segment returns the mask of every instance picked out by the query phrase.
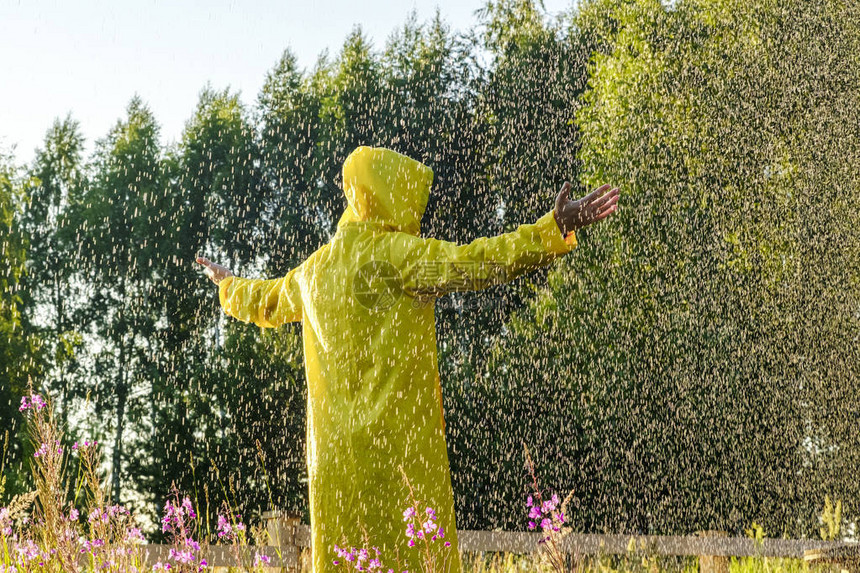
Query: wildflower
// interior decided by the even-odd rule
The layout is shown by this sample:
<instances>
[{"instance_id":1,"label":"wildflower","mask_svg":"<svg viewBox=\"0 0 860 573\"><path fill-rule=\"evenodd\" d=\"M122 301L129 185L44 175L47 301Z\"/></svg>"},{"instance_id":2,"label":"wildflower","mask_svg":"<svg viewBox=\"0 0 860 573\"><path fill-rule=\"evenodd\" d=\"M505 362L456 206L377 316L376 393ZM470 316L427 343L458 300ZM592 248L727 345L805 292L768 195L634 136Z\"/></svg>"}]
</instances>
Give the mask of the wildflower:
<instances>
[{"instance_id":1,"label":"wildflower","mask_svg":"<svg viewBox=\"0 0 860 573\"><path fill-rule=\"evenodd\" d=\"M261 565L266 566L271 562L271 558L264 554L259 553L255 553L254 568Z\"/></svg>"},{"instance_id":2,"label":"wildflower","mask_svg":"<svg viewBox=\"0 0 860 573\"><path fill-rule=\"evenodd\" d=\"M217 534L219 538L231 535L233 531L232 527L230 523L224 515L218 514Z\"/></svg>"},{"instance_id":3,"label":"wildflower","mask_svg":"<svg viewBox=\"0 0 860 573\"><path fill-rule=\"evenodd\" d=\"M192 504L189 498L185 497L182 502L182 507L186 510L187 514L191 519L195 519L196 517Z\"/></svg>"},{"instance_id":4,"label":"wildflower","mask_svg":"<svg viewBox=\"0 0 860 573\"><path fill-rule=\"evenodd\" d=\"M27 396L22 396L21 400L21 404L19 408L19 411L23 411L28 409L32 406L31 405L28 400Z\"/></svg>"},{"instance_id":5,"label":"wildflower","mask_svg":"<svg viewBox=\"0 0 860 573\"><path fill-rule=\"evenodd\" d=\"M69 513L69 521L77 521L79 517L79 512L76 508L72 508Z\"/></svg>"},{"instance_id":6,"label":"wildflower","mask_svg":"<svg viewBox=\"0 0 860 573\"><path fill-rule=\"evenodd\" d=\"M194 556L190 550L183 550L181 551L174 548L170 548L169 554L169 558L178 562L185 564L194 562Z\"/></svg>"},{"instance_id":7,"label":"wildflower","mask_svg":"<svg viewBox=\"0 0 860 573\"><path fill-rule=\"evenodd\" d=\"M199 551L200 550L200 546L198 542L197 542L191 538L186 538L185 541L185 545L189 546L190 547L195 551Z\"/></svg>"},{"instance_id":8,"label":"wildflower","mask_svg":"<svg viewBox=\"0 0 860 573\"><path fill-rule=\"evenodd\" d=\"M36 458L45 456L48 452L48 446L46 443L42 443L40 447L33 455Z\"/></svg>"},{"instance_id":9,"label":"wildflower","mask_svg":"<svg viewBox=\"0 0 860 573\"><path fill-rule=\"evenodd\" d=\"M42 410L46 405L46 403L41 396L37 394L31 395L32 407L38 410Z\"/></svg>"},{"instance_id":10,"label":"wildflower","mask_svg":"<svg viewBox=\"0 0 860 573\"><path fill-rule=\"evenodd\" d=\"M411 518L416 516L416 512L414 508L412 507L408 507L403 513L403 520L406 521L410 519Z\"/></svg>"},{"instance_id":11,"label":"wildflower","mask_svg":"<svg viewBox=\"0 0 860 573\"><path fill-rule=\"evenodd\" d=\"M113 505L108 508L107 512L110 517L115 517L118 515L130 515L129 511L121 505Z\"/></svg>"},{"instance_id":12,"label":"wildflower","mask_svg":"<svg viewBox=\"0 0 860 573\"><path fill-rule=\"evenodd\" d=\"M153 571L166 571L172 568L169 564L168 564L160 562L157 562L153 567Z\"/></svg>"}]
</instances>

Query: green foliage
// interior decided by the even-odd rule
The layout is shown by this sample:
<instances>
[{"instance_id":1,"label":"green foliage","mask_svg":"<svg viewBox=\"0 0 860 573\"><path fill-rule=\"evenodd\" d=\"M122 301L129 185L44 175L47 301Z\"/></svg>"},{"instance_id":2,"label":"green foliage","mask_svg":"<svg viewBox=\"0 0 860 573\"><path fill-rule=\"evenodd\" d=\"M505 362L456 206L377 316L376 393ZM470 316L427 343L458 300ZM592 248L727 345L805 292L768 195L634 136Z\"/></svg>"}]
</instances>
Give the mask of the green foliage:
<instances>
[{"instance_id":1,"label":"green foliage","mask_svg":"<svg viewBox=\"0 0 860 573\"><path fill-rule=\"evenodd\" d=\"M545 289L510 323L512 334L495 352L491 391L500 404L510 394L518 396L512 415L522 421L519 430L549 467L539 471L560 488L578 490L579 509L573 516L576 530L635 530L659 533L711 529L735 531L753 517L773 530L807 534L814 526L816 493L837 480L840 494L858 496L857 483L821 473L824 467L849 467L858 445L844 421L855 418L858 396L850 374L859 360L855 348L843 342L857 338L857 255L857 194L846 191L857 180L859 149L848 109L856 111L860 78L849 62L856 60L858 13L840 4L828 3L820 10L803 3L690 1L673 3L643 2L591 2L582 6L583 21L572 27L600 49L590 58L589 85L576 119L581 131L582 182L591 188L606 181L624 189L619 214L610 226L581 230L579 252L556 266ZM498 503L513 498L519 486L498 484ZM819 59L825 53L840 54L827 73ZM497 455L509 462L509 476L517 461L501 450ZM538 372L522 381L510 372Z\"/></svg>"},{"instance_id":2,"label":"green foliage","mask_svg":"<svg viewBox=\"0 0 860 573\"><path fill-rule=\"evenodd\" d=\"M24 434L18 409L20 397L25 391L28 377L37 372L41 364L40 339L29 330L24 328L22 313L25 303L21 285L26 278L27 242L20 229L21 206L24 198L23 188L26 182L12 162L12 158L0 152L0 426L5 430L3 457L0 464L8 469L8 481L4 488L12 495L23 492L26 487L26 477L20 467L24 453L20 445Z\"/></svg>"}]
</instances>

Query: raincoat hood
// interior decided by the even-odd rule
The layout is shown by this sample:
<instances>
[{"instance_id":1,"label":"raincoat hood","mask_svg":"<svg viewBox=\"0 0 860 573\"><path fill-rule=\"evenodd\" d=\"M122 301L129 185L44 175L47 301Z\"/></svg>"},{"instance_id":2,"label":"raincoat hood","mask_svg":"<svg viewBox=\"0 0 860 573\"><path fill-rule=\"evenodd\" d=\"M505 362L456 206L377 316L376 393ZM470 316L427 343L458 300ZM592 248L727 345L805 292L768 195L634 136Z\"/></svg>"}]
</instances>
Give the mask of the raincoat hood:
<instances>
[{"instance_id":1,"label":"raincoat hood","mask_svg":"<svg viewBox=\"0 0 860 573\"><path fill-rule=\"evenodd\" d=\"M363 146L356 148L343 163L343 190L349 203L338 223L338 228L352 222L372 221L380 223L393 230L418 236L420 232L420 221L426 207L433 178L433 171L427 166L413 159L389 149Z\"/></svg>"}]
</instances>

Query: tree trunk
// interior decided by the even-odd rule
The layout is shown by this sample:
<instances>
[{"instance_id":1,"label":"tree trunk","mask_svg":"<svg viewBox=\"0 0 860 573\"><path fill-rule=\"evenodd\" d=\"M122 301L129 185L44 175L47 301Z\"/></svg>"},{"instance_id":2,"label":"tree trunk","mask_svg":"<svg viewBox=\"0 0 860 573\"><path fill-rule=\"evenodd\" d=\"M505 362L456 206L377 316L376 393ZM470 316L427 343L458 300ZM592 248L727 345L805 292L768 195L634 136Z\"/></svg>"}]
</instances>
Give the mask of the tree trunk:
<instances>
[{"instance_id":1,"label":"tree trunk","mask_svg":"<svg viewBox=\"0 0 860 573\"><path fill-rule=\"evenodd\" d=\"M117 400L115 445L113 450L112 471L112 503L116 505L119 504L120 492L120 477L122 450L122 441L124 426L124 414L128 393L128 389L126 385L126 369L125 358L126 350L124 336L121 339L118 382L116 390L117 394Z\"/></svg>"}]
</instances>

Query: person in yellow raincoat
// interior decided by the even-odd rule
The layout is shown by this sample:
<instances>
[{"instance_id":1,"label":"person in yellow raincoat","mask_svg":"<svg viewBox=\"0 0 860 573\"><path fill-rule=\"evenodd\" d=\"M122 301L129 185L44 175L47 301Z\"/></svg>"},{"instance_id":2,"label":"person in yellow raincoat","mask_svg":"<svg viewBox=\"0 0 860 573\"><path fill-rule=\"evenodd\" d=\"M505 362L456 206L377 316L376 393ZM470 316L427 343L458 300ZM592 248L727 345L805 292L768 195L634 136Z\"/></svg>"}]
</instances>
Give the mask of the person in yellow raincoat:
<instances>
[{"instance_id":1,"label":"person in yellow raincoat","mask_svg":"<svg viewBox=\"0 0 860 573\"><path fill-rule=\"evenodd\" d=\"M434 175L430 167L392 150L362 146L354 150L343 163L343 187L348 204L330 241L281 278L266 280L235 277L225 268L200 257L208 276L218 284L220 302L227 315L268 328L302 320L304 359L308 384L307 425L307 458L314 572L321 573L339 568L333 562L360 558L366 570L374 570L369 559L378 558L383 570L418 571L429 554L441 571L461 572L438 372L434 299L449 292L480 289L504 282L548 263L576 247L575 229L602 219L616 210L619 191L605 185L577 201L569 200L570 183L565 183L551 212L511 232L461 245L418 235ZM411 545L403 515L415 496L420 505ZM337 554L335 546L376 548L368 556ZM425 513L427 506L435 510L435 520ZM409 479L413 493L406 487L402 474ZM426 538L417 537L426 528Z\"/></svg>"}]
</instances>

